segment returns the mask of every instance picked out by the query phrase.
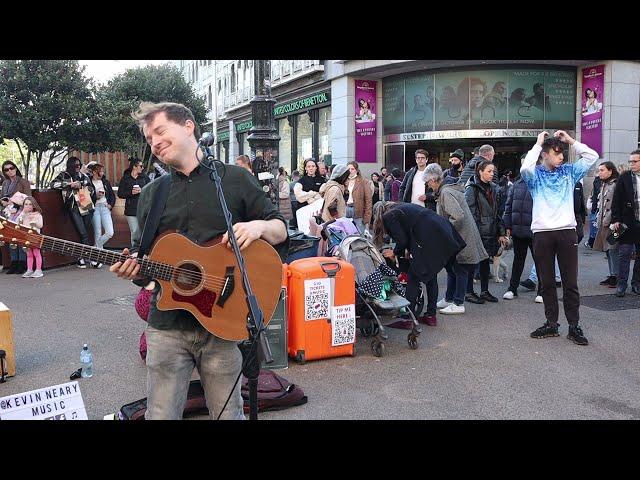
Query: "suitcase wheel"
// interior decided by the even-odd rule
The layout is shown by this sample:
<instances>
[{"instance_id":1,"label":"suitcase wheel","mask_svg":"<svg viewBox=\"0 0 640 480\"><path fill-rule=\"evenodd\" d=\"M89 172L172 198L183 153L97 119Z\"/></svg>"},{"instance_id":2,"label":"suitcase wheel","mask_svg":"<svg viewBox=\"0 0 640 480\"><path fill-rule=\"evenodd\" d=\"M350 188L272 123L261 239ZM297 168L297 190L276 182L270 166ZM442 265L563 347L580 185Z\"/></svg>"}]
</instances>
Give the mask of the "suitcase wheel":
<instances>
[{"instance_id":1,"label":"suitcase wheel","mask_svg":"<svg viewBox=\"0 0 640 480\"><path fill-rule=\"evenodd\" d=\"M381 357L385 355L386 349L384 342L383 342L375 340L371 342L371 349L373 354L377 357Z\"/></svg>"},{"instance_id":2,"label":"suitcase wheel","mask_svg":"<svg viewBox=\"0 0 640 480\"><path fill-rule=\"evenodd\" d=\"M306 363L304 351L298 350L295 357L295 361L299 364L304 364Z\"/></svg>"}]
</instances>

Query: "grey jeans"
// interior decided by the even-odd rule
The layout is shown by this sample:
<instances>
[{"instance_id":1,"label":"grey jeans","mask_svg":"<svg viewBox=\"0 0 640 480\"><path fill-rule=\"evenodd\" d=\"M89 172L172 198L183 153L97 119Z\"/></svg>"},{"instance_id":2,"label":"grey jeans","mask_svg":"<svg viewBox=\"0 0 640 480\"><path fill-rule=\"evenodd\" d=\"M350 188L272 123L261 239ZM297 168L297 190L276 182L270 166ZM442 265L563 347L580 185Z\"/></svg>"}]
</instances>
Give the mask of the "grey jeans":
<instances>
[{"instance_id":1,"label":"grey jeans","mask_svg":"<svg viewBox=\"0 0 640 480\"><path fill-rule=\"evenodd\" d=\"M145 419L161 419L178 420L182 418L190 381L194 366L198 369L211 419L217 418L240 372L242 363L242 355L235 341L228 341L216 337L197 324L193 330L160 330L147 325L146 331L147 351L147 380L148 398ZM243 405L239 380L220 419L237 420L244 420Z\"/></svg>"},{"instance_id":2,"label":"grey jeans","mask_svg":"<svg viewBox=\"0 0 640 480\"><path fill-rule=\"evenodd\" d=\"M133 243L133 239L135 236L137 231L140 227L139 226L138 221L136 216L125 216L126 219L131 233L131 244Z\"/></svg>"}]
</instances>

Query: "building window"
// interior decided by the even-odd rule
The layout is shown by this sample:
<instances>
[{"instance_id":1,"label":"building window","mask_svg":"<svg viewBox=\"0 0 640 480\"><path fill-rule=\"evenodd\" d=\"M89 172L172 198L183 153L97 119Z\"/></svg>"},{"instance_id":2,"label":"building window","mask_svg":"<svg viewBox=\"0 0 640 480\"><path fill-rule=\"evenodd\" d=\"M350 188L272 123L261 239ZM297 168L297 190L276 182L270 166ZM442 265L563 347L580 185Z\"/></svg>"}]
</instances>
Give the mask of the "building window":
<instances>
[{"instance_id":1,"label":"building window","mask_svg":"<svg viewBox=\"0 0 640 480\"><path fill-rule=\"evenodd\" d=\"M209 84L208 87L208 109L211 110L212 110L212 91L211 84Z\"/></svg>"},{"instance_id":2,"label":"building window","mask_svg":"<svg viewBox=\"0 0 640 480\"><path fill-rule=\"evenodd\" d=\"M297 126L297 165L299 165L306 159L312 157L313 149L312 134L313 130L309 116L306 112L296 116Z\"/></svg>"},{"instance_id":3,"label":"building window","mask_svg":"<svg viewBox=\"0 0 640 480\"><path fill-rule=\"evenodd\" d=\"M235 65L232 64L230 70L230 90L233 94L236 90L236 82Z\"/></svg>"},{"instance_id":4,"label":"building window","mask_svg":"<svg viewBox=\"0 0 640 480\"><path fill-rule=\"evenodd\" d=\"M272 79L276 79L280 78L281 72L281 63L279 60L275 60L271 62L271 77Z\"/></svg>"},{"instance_id":5,"label":"building window","mask_svg":"<svg viewBox=\"0 0 640 480\"><path fill-rule=\"evenodd\" d=\"M228 163L228 150L229 149L225 148L225 144L224 142L220 142L219 144L220 148L220 157L219 159L225 163Z\"/></svg>"},{"instance_id":6,"label":"building window","mask_svg":"<svg viewBox=\"0 0 640 480\"><path fill-rule=\"evenodd\" d=\"M318 148L318 160L324 160L327 165L331 164L331 107L328 107L319 109L318 116L318 132L319 134L318 139L319 143Z\"/></svg>"},{"instance_id":7,"label":"building window","mask_svg":"<svg viewBox=\"0 0 640 480\"><path fill-rule=\"evenodd\" d=\"M238 141L240 152L240 154L242 154L250 156L251 150L249 143L247 139L248 139L249 132L244 132L246 133L239 134L238 137Z\"/></svg>"},{"instance_id":8,"label":"building window","mask_svg":"<svg viewBox=\"0 0 640 480\"><path fill-rule=\"evenodd\" d=\"M279 165L284 167L285 169L289 170L291 162L292 148L292 130L287 118L279 119L278 129L278 133L280 137L279 148Z\"/></svg>"}]
</instances>

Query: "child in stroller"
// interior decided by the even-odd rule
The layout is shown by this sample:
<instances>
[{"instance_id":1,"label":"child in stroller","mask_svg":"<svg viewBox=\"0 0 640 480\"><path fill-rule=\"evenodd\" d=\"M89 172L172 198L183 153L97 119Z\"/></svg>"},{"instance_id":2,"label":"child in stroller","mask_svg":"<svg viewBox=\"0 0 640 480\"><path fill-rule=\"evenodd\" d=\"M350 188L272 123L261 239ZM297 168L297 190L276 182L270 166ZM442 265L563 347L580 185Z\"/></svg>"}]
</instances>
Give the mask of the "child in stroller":
<instances>
[{"instance_id":1,"label":"child in stroller","mask_svg":"<svg viewBox=\"0 0 640 480\"><path fill-rule=\"evenodd\" d=\"M409 307L410 303L404 296L404 288L397 280L397 273L387 265L385 260L373 243L368 239L358 235L348 235L341 241L335 255L339 258L352 264L356 274L356 317L362 334L366 337L373 337L371 347L373 354L379 357L384 355L386 349L384 341L389 338L381 321L381 317L387 317L391 320L398 316L400 310L404 308L408 311L413 323L413 327L407 338L408 344L411 349L417 349L421 328L415 316Z\"/></svg>"}]
</instances>

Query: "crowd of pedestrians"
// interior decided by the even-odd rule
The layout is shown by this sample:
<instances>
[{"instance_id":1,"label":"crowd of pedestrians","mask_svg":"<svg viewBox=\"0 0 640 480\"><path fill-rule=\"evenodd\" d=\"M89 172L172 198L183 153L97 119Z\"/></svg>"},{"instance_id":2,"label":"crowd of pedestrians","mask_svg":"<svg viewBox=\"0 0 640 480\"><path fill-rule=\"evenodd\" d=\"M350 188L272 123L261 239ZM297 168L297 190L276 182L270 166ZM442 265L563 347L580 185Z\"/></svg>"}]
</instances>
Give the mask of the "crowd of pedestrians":
<instances>
[{"instance_id":1,"label":"crowd of pedestrians","mask_svg":"<svg viewBox=\"0 0 640 480\"><path fill-rule=\"evenodd\" d=\"M628 171L622 174L612 162L601 162L597 168L597 181L589 201L584 200L583 178L599 159L597 153L586 145L576 141L562 130L552 135L543 131L529 152L522 155L519 175L507 169L500 176L493 160L496 152L491 145L481 145L467 162L461 148L449 154L449 168L443 171L438 163L429 163L429 153L421 148L415 152L415 165L406 172L384 168L365 179L360 173L357 162L331 166L329 177L323 176L312 159L306 161L303 179L290 183L299 205L306 205L320 198L325 199L320 215L323 222L342 217L353 218L362 234L370 230L383 255L407 274L407 296L419 321L428 325L437 325L436 313L447 315L465 314L465 302L481 304L500 302L489 290L490 278L502 283L501 269L509 273L508 285L501 295L503 300L516 301L519 288L536 291L535 302L544 304L545 323L529 335L534 338L557 336L559 311L557 288L563 288L563 306L569 327L567 338L579 345L587 345L588 341L579 323L578 259L577 247L582 242L587 221L590 229L584 246L606 253L608 274L601 284L616 289L617 296L624 296L628 287L631 262L640 246L640 151L631 152ZM635 262L630 280L632 293L640 294L640 264ZM436 277L443 268L447 273L447 289L440 299ZM526 278L522 278L528 252L534 262ZM503 261L504 252L513 249L513 261L509 266ZM571 147L578 159L572 163L566 162L565 155ZM417 303L421 284L424 290L424 306ZM445 232L433 215L444 220L450 230ZM391 240L397 247L392 251L386 248ZM481 291L474 291L477 280ZM358 187L367 182L370 188Z\"/></svg>"}]
</instances>

